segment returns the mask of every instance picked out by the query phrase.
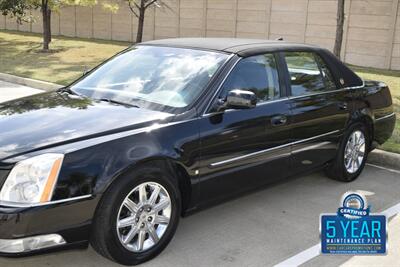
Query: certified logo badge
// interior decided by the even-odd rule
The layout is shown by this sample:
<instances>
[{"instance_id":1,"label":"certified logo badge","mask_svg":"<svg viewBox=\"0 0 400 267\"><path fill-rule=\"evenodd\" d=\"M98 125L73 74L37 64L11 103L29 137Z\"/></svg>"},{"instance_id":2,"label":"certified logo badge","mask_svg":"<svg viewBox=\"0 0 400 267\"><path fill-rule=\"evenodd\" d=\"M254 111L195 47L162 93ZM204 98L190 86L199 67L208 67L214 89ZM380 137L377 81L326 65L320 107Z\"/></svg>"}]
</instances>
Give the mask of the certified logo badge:
<instances>
[{"instance_id":1,"label":"certified logo badge","mask_svg":"<svg viewBox=\"0 0 400 267\"><path fill-rule=\"evenodd\" d=\"M370 214L370 207L365 196L357 192L347 192L342 196L339 209L336 214L322 214L320 220L321 252L325 254L386 254L387 226L387 219L385 215L375 214Z\"/></svg>"},{"instance_id":2,"label":"certified logo badge","mask_svg":"<svg viewBox=\"0 0 400 267\"><path fill-rule=\"evenodd\" d=\"M366 197L358 193L348 192L342 196L341 203L342 206L338 209L338 215L343 216L349 219L358 219L364 216L368 216L369 214L369 208L367 204L367 200Z\"/></svg>"}]
</instances>

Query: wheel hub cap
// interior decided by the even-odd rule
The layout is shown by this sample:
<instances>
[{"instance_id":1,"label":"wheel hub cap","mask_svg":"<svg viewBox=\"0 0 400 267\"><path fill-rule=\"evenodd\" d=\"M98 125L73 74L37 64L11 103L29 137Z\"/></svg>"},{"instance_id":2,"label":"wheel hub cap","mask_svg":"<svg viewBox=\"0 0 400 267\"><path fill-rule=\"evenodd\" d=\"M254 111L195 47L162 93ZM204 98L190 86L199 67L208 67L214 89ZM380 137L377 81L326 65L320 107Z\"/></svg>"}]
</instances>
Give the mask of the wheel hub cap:
<instances>
[{"instance_id":1,"label":"wheel hub cap","mask_svg":"<svg viewBox=\"0 0 400 267\"><path fill-rule=\"evenodd\" d=\"M365 145L365 137L362 131L357 130L352 133L349 138L345 147L344 160L345 167L348 173L354 173L358 171L364 159L366 146Z\"/></svg>"},{"instance_id":2,"label":"wheel hub cap","mask_svg":"<svg viewBox=\"0 0 400 267\"><path fill-rule=\"evenodd\" d=\"M167 191L160 184L152 182L147 182L139 185L130 192L121 205L118 215L116 227L118 237L122 245L127 249L134 252L141 252L149 249L156 245L164 234L169 224L171 213L171 200Z\"/></svg>"}]
</instances>

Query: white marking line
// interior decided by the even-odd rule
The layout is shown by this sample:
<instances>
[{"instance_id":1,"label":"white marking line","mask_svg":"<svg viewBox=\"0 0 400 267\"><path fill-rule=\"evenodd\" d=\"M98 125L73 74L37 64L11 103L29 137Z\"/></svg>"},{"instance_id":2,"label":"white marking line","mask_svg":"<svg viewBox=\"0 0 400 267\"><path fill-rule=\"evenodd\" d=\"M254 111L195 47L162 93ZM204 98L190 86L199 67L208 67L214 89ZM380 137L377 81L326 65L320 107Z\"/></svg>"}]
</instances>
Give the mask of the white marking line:
<instances>
[{"instance_id":1,"label":"white marking line","mask_svg":"<svg viewBox=\"0 0 400 267\"><path fill-rule=\"evenodd\" d=\"M320 243L318 244L313 246L308 249L301 252L282 262L275 265L274 267L281 267L298 266L316 257L320 254Z\"/></svg>"},{"instance_id":2,"label":"white marking line","mask_svg":"<svg viewBox=\"0 0 400 267\"><path fill-rule=\"evenodd\" d=\"M289 258L275 265L274 267L292 267L299 266L320 255L320 243L317 244ZM381 212L388 217L388 219L400 213L400 203L399 203ZM370 164L367 165L374 167L375 167L393 172L398 173L400 173L400 171L394 170L379 166Z\"/></svg>"},{"instance_id":3,"label":"white marking line","mask_svg":"<svg viewBox=\"0 0 400 267\"><path fill-rule=\"evenodd\" d=\"M400 203L397 204L389 208L382 212L383 214L387 216L387 218L390 218L400 213Z\"/></svg>"},{"instance_id":4,"label":"white marking line","mask_svg":"<svg viewBox=\"0 0 400 267\"><path fill-rule=\"evenodd\" d=\"M366 165L377 168L388 171L400 174L400 171L398 170L393 169L384 167L382 166L375 165L373 164L367 163Z\"/></svg>"}]
</instances>

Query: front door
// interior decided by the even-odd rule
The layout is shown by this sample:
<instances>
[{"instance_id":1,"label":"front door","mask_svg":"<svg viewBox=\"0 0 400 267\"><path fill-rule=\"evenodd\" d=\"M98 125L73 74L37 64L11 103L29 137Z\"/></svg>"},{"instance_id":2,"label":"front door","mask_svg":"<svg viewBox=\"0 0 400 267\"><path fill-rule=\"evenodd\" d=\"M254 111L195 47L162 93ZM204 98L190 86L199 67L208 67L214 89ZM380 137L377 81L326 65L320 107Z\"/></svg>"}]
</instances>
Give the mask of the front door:
<instances>
[{"instance_id":1,"label":"front door","mask_svg":"<svg viewBox=\"0 0 400 267\"><path fill-rule=\"evenodd\" d=\"M289 165L290 146L284 145L289 142L290 134L288 121L290 109L289 101L284 94L285 90L280 86L280 77L276 57L273 53L241 59L223 84L211 107L200 120L201 158L200 177L201 203L210 202L262 185L280 178ZM258 99L257 107L251 109L229 110L222 112L216 112L217 103L225 98L228 92L235 89L254 91Z\"/></svg>"}]
</instances>

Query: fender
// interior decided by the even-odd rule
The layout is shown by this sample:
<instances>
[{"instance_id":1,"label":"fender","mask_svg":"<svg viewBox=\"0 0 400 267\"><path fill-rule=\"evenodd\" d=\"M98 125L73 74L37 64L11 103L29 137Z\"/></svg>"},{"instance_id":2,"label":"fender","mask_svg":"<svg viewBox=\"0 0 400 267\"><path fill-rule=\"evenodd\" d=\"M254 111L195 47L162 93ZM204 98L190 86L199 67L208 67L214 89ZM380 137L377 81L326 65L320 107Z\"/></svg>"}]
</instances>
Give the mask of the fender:
<instances>
[{"instance_id":1,"label":"fender","mask_svg":"<svg viewBox=\"0 0 400 267\"><path fill-rule=\"evenodd\" d=\"M350 115L349 124L359 121L364 122L367 126L369 131L371 144L375 143L380 144L384 143L391 135L394 129L395 119L391 95L388 87L385 83L377 81L365 81L365 87L355 90L353 94L354 95L353 102L354 103L353 110ZM371 146L372 150L376 145L376 144ZM387 118L382 122L382 118Z\"/></svg>"},{"instance_id":2,"label":"fender","mask_svg":"<svg viewBox=\"0 0 400 267\"><path fill-rule=\"evenodd\" d=\"M56 188L54 195L54 200L75 197L88 194L101 194L106 191L110 184L122 174L132 170L136 167L144 162L162 160L170 163L170 166L179 169L183 177L190 179L190 191L197 192L197 176L196 171L200 155L200 147L198 134L193 134L193 128L198 128L197 120L186 120L185 123L169 123L144 129L134 133L123 133L113 137L109 136L110 140L106 142L102 141L88 147L74 151L65 155L64 164ZM93 143L95 140L87 141ZM187 130L191 127L191 131Z\"/></svg>"},{"instance_id":3,"label":"fender","mask_svg":"<svg viewBox=\"0 0 400 267\"><path fill-rule=\"evenodd\" d=\"M191 200L186 203L189 209L195 202L199 192L197 171L200 158L200 146L199 131L192 131L199 128L197 118L193 117L177 121L166 121L162 124L154 124L144 128L127 131L80 141L29 153L10 159L6 163L9 171L16 162L43 153L65 153L63 165L53 195L52 201L56 201L90 195L94 196L101 195L105 192L112 182L126 172L133 171L137 166L150 161L159 161L166 162L172 172L177 173L181 189L185 191L185 198Z\"/></svg>"},{"instance_id":4,"label":"fender","mask_svg":"<svg viewBox=\"0 0 400 267\"><path fill-rule=\"evenodd\" d=\"M370 138L370 146L374 139L374 128L373 117L374 117L372 109L366 106L367 107L361 108L363 109L353 110L353 111L350 115L346 128L355 123L360 122L364 123L366 125Z\"/></svg>"}]
</instances>

